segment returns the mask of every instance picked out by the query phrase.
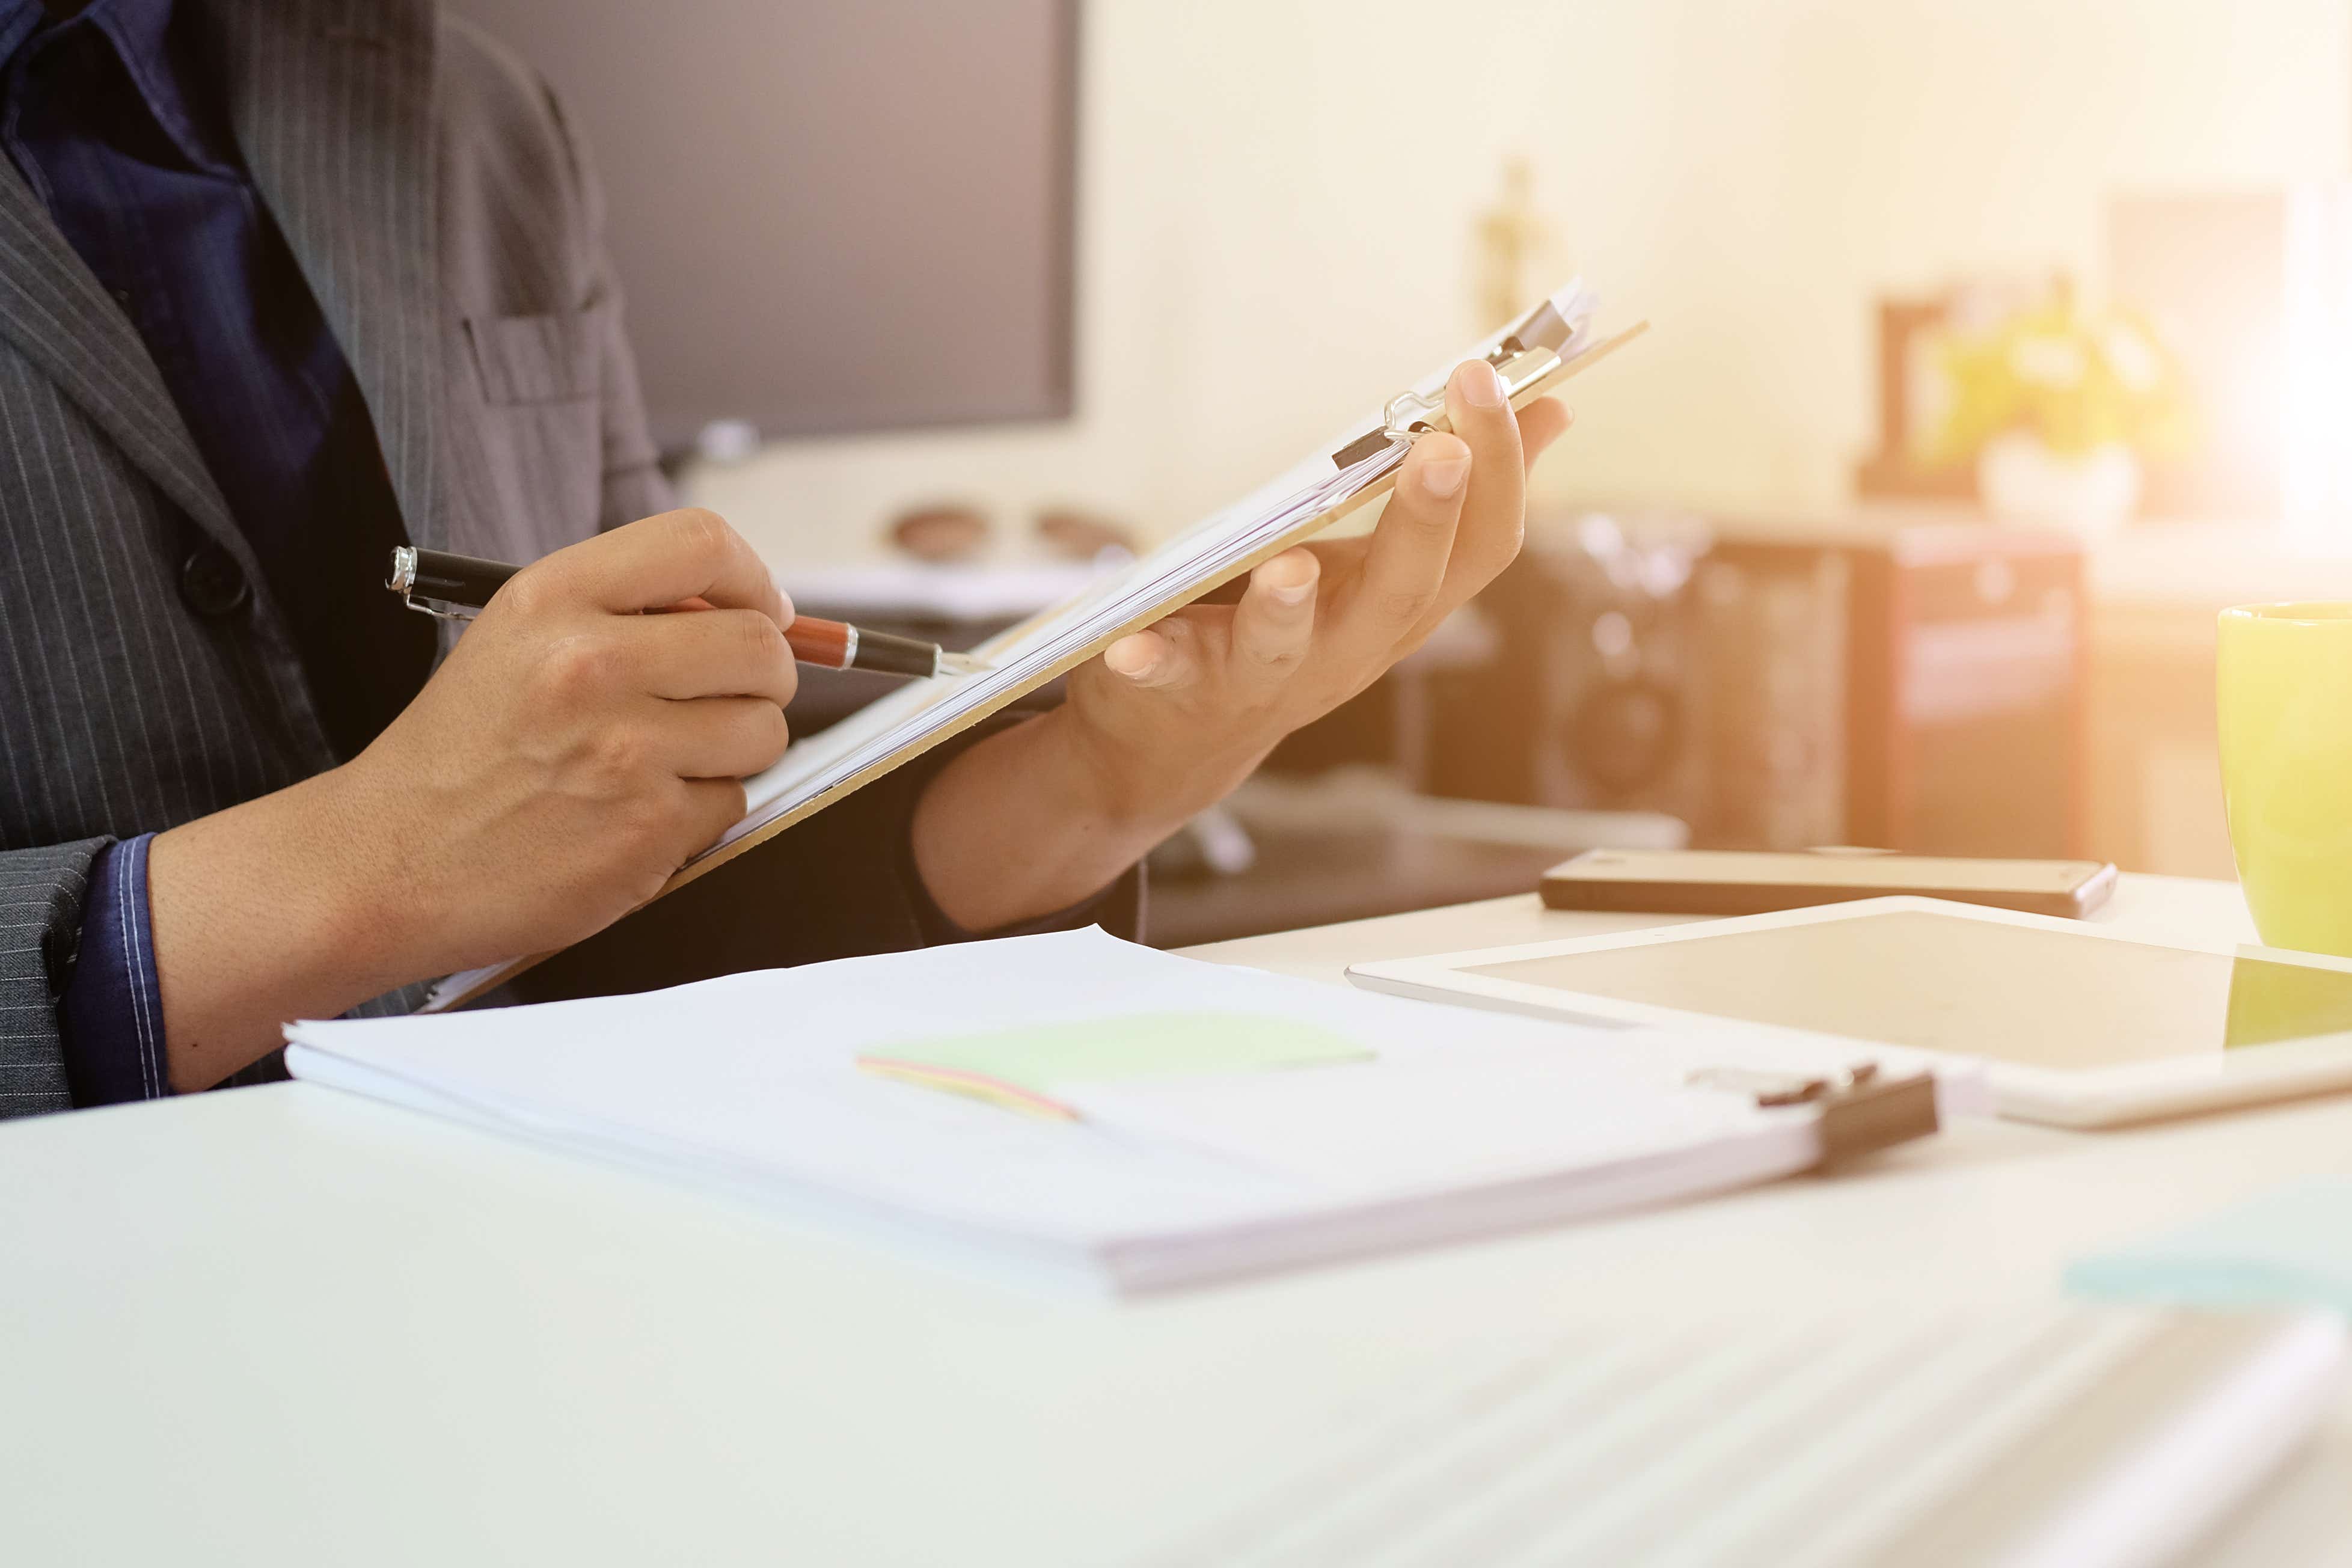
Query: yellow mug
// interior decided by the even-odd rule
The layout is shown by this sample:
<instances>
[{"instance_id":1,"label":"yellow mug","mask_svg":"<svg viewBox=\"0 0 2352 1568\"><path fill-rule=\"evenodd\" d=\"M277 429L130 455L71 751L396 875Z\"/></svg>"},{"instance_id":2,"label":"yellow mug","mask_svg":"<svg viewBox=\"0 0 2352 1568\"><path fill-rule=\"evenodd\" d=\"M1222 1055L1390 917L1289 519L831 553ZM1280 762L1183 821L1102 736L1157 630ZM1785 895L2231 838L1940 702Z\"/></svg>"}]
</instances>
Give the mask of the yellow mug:
<instances>
[{"instance_id":1,"label":"yellow mug","mask_svg":"<svg viewBox=\"0 0 2352 1568\"><path fill-rule=\"evenodd\" d=\"M2218 630L2218 710L2221 763L2230 835L2250 911L2265 945L2352 957L2352 603L2288 603L2232 607L2221 613Z\"/></svg>"}]
</instances>

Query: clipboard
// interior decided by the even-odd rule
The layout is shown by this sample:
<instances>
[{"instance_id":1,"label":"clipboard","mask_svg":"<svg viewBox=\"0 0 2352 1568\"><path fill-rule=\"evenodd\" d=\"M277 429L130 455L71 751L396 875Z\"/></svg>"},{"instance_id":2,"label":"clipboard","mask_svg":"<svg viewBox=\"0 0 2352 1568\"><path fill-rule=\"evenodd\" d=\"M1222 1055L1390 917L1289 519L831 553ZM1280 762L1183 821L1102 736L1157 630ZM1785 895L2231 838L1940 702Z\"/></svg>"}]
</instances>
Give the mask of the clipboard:
<instances>
[{"instance_id":1,"label":"clipboard","mask_svg":"<svg viewBox=\"0 0 2352 1568\"><path fill-rule=\"evenodd\" d=\"M1445 381L1460 360L1483 358L1495 366L1512 408L1521 408L1642 334L1645 321L1604 338L1596 324L1598 300L1578 279L1539 303L1515 322L1387 401L1375 419L1359 422L1252 494L1177 535L1106 583L995 637L974 651L992 667L980 674L913 682L814 737L794 743L773 768L745 781L750 811L725 836L671 876L648 904L706 875L1011 705L1094 657L1119 637L1141 630L1390 492L1415 439L1451 427L1443 404ZM446 977L418 1011L437 1013L465 1005L548 957L541 952Z\"/></svg>"}]
</instances>

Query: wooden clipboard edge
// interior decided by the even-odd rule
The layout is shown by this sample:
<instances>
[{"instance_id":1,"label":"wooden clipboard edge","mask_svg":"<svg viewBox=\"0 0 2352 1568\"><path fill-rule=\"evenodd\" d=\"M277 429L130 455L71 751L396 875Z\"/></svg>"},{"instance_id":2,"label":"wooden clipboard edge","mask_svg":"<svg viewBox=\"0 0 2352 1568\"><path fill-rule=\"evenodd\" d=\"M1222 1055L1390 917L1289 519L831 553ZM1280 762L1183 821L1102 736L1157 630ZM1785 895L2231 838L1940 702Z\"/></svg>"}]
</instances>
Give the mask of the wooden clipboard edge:
<instances>
[{"instance_id":1,"label":"wooden clipboard edge","mask_svg":"<svg viewBox=\"0 0 2352 1568\"><path fill-rule=\"evenodd\" d=\"M614 921L622 920L802 822L1087 662L1118 639L1147 627L1390 492L1397 479L1394 470L1329 509L1313 515L1179 599L1161 603L1012 687L950 723L937 729L735 841L678 869L652 898ZM1644 319L1559 363L1512 396L1515 411L1547 395L1554 387L1613 353L1646 331L1650 323ZM459 1008L562 950L559 948L507 962L453 998L433 998L436 1012ZM1450 421L1442 413L1427 422L1433 430L1450 431Z\"/></svg>"}]
</instances>

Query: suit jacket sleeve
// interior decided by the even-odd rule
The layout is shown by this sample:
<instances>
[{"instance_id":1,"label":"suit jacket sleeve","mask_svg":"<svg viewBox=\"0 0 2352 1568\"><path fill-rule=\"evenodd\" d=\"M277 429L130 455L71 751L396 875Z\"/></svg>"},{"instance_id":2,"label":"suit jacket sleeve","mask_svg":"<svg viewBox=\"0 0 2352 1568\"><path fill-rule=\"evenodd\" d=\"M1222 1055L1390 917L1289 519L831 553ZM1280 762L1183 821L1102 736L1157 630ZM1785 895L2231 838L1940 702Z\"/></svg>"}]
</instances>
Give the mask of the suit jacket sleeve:
<instances>
[{"instance_id":1,"label":"suit jacket sleeve","mask_svg":"<svg viewBox=\"0 0 2352 1568\"><path fill-rule=\"evenodd\" d=\"M25 1115L71 1108L58 1007L77 957L85 897L93 862L112 840L96 837L70 843L0 853L0 1116Z\"/></svg>"}]
</instances>

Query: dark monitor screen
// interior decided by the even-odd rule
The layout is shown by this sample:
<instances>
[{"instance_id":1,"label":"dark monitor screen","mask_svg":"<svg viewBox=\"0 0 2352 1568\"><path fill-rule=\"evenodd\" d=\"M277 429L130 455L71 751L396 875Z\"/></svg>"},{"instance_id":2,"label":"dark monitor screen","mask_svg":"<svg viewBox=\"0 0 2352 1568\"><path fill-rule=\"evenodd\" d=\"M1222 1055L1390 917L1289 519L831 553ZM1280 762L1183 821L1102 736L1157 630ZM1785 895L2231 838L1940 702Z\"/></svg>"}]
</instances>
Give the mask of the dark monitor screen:
<instances>
[{"instance_id":1,"label":"dark monitor screen","mask_svg":"<svg viewBox=\"0 0 2352 1568\"><path fill-rule=\"evenodd\" d=\"M1071 412L1076 0L701 0L671 5L624 0L456 0L454 9L512 47L548 79L589 148L607 197L606 226L656 435L675 443L716 419L745 419L771 437L1061 417Z\"/></svg>"}]
</instances>

